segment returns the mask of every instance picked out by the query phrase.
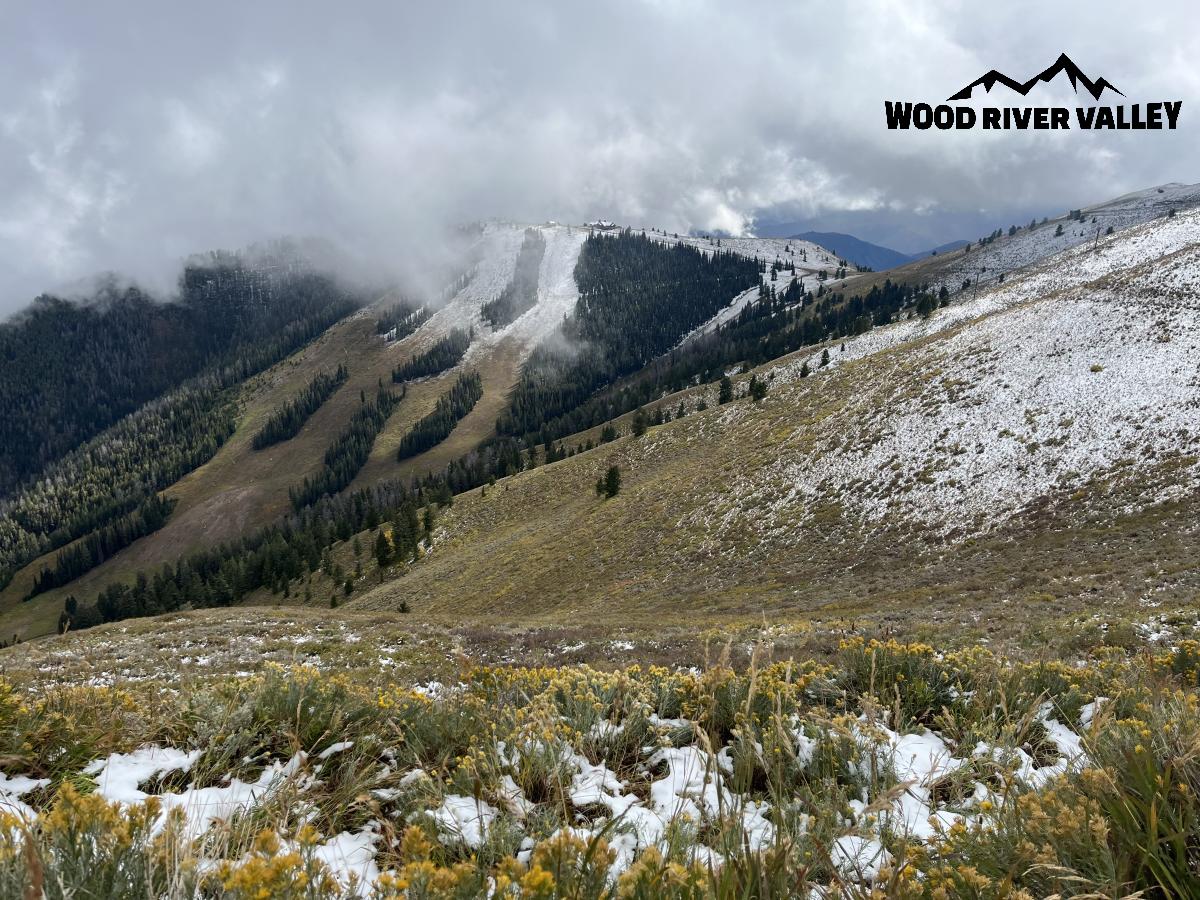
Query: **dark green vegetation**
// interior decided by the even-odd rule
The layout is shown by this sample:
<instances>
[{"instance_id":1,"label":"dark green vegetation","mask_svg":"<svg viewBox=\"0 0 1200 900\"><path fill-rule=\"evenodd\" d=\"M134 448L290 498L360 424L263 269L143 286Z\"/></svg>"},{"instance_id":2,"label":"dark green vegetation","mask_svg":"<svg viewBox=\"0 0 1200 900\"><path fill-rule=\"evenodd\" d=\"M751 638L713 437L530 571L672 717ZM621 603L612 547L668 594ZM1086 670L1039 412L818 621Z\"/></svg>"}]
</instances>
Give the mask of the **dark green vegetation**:
<instances>
[{"instance_id":1,"label":"dark green vegetation","mask_svg":"<svg viewBox=\"0 0 1200 900\"><path fill-rule=\"evenodd\" d=\"M610 498L614 497L619 493L621 480L620 471L619 466L613 465L609 467L604 476L598 479L596 485L596 493L599 497Z\"/></svg>"},{"instance_id":2,"label":"dark green vegetation","mask_svg":"<svg viewBox=\"0 0 1200 900\"><path fill-rule=\"evenodd\" d=\"M319 571L341 582L345 574L332 562L328 552L335 542L347 540L358 533L390 522L391 546L389 561L411 561L433 524L433 503L451 504L452 498L444 486L414 487L396 482L384 482L366 490L338 496L315 496L311 504L283 521L236 541L189 555L155 573L139 572L132 585L114 584L103 590L93 604L68 602L60 622L60 630L86 628L104 622L189 608L227 606L241 601L248 594L262 588L287 595L292 581ZM362 406L361 419L370 419L396 400L382 391L379 398ZM354 444L347 431L335 446ZM419 514L421 506L427 507L423 523Z\"/></svg>"},{"instance_id":3,"label":"dark green vegetation","mask_svg":"<svg viewBox=\"0 0 1200 900\"><path fill-rule=\"evenodd\" d=\"M300 510L326 495L334 494L347 487L368 459L375 438L403 396L398 397L381 386L370 402L365 398L348 425L325 453L323 469L312 478L305 478L301 485L289 492L294 509Z\"/></svg>"},{"instance_id":4,"label":"dark green vegetation","mask_svg":"<svg viewBox=\"0 0 1200 900\"><path fill-rule=\"evenodd\" d=\"M481 309L482 318L497 329L513 322L523 313L534 306L536 302L540 267L545 250L545 241L537 229L526 229L521 249L515 265L515 270L511 281L497 298L484 304Z\"/></svg>"},{"instance_id":5,"label":"dark green vegetation","mask_svg":"<svg viewBox=\"0 0 1200 900\"><path fill-rule=\"evenodd\" d=\"M416 306L406 301L402 301L388 307L379 314L376 323L376 333L382 335L388 335L391 340L401 340L416 331L433 313L423 306Z\"/></svg>"},{"instance_id":6,"label":"dark green vegetation","mask_svg":"<svg viewBox=\"0 0 1200 900\"><path fill-rule=\"evenodd\" d=\"M55 560L53 568L45 568L38 576L30 593L30 597L66 584L98 565L139 538L164 526L175 504L174 500L152 495L134 510L61 550Z\"/></svg>"},{"instance_id":7,"label":"dark green vegetation","mask_svg":"<svg viewBox=\"0 0 1200 900\"><path fill-rule=\"evenodd\" d=\"M398 450L398 458L402 460L415 456L435 446L449 436L458 422L468 414L482 396L483 391L482 380L477 372L468 372L461 375L451 389L439 398L433 411L416 423L403 439Z\"/></svg>"},{"instance_id":8,"label":"dark green vegetation","mask_svg":"<svg viewBox=\"0 0 1200 900\"><path fill-rule=\"evenodd\" d=\"M590 347L609 346L604 358L586 350L573 359L560 356L545 348L533 354L513 395L510 411L497 424L498 433L544 441L561 439L631 411L666 393L677 392L695 383L719 380L730 366L756 366L810 345L863 332L892 321L921 304L936 306L947 298L929 295L924 287L886 281L858 296L823 289L804 292L795 277L779 290L774 283L760 284L758 302L746 305L735 319L676 348L679 337L696 327L691 324L672 336L642 343L643 355L659 345L664 348L640 365L630 362L632 374L618 380L601 374L607 360L620 360L622 353L620 333L593 326L579 326L574 333L591 341ZM576 318L586 315L588 322L599 314L582 291L587 271L599 265L602 271L636 272L646 251L641 238L625 235L619 238L590 238L581 254L577 277L582 288ZM639 324L630 333L637 333L645 323L640 317L653 321L658 308L650 301L645 307L639 281L627 296L609 292L600 303L619 307L627 299ZM684 279L677 293L663 290L663 309L675 304L689 309L687 287L694 279ZM732 295L746 288L739 283L718 307L727 304ZM652 243L660 254L678 251ZM595 261L588 255L603 249L603 260Z\"/></svg>"},{"instance_id":9,"label":"dark green vegetation","mask_svg":"<svg viewBox=\"0 0 1200 900\"><path fill-rule=\"evenodd\" d=\"M217 378L205 378L201 384L182 387L138 410L47 469L43 478L4 504L0 527L0 584L6 584L16 569L45 552L64 545L131 512L147 497L162 489L210 458L234 430L235 408L233 396Z\"/></svg>"},{"instance_id":10,"label":"dark green vegetation","mask_svg":"<svg viewBox=\"0 0 1200 900\"><path fill-rule=\"evenodd\" d=\"M159 303L136 288L106 284L85 302L75 303L49 296L39 297L30 308L0 328L0 498L51 463L149 401L207 369L235 364L258 347L276 342L289 329L316 318L329 325L328 308L335 301L345 302L345 293L325 277L305 270L288 248L280 247L267 256L253 260L217 253L189 265L181 276L179 300Z\"/></svg>"},{"instance_id":11,"label":"dark green vegetation","mask_svg":"<svg viewBox=\"0 0 1200 900\"><path fill-rule=\"evenodd\" d=\"M560 334L535 350L523 370L508 410L496 425L499 434L518 436L539 432L548 423L573 411L597 390L634 371L675 345L684 335L712 317L737 294L752 287L759 281L760 263L721 250L709 254L681 244L669 247L627 230L614 237L590 235L583 247L574 273L580 292L574 315L564 322ZM564 341L579 349L569 353L560 349Z\"/></svg>"},{"instance_id":12,"label":"dark green vegetation","mask_svg":"<svg viewBox=\"0 0 1200 900\"><path fill-rule=\"evenodd\" d=\"M392 377L394 382L398 383L438 374L456 365L464 356L473 338L473 332L456 328L426 351L393 370Z\"/></svg>"},{"instance_id":13,"label":"dark green vegetation","mask_svg":"<svg viewBox=\"0 0 1200 900\"><path fill-rule=\"evenodd\" d=\"M210 458L235 429L237 386L308 342L355 308L356 302L324 276L305 274L281 280L270 292L245 272L188 270L183 282L201 297L200 305L212 304L234 320L258 321L262 313L238 312L252 307L251 294L258 296L268 309L278 307L277 327L263 325L257 341L242 341L203 372L159 398L145 404L44 469L39 478L0 504L0 586L7 584L16 569L45 552L64 545L128 513L155 492L163 489Z\"/></svg>"},{"instance_id":14,"label":"dark green vegetation","mask_svg":"<svg viewBox=\"0 0 1200 900\"><path fill-rule=\"evenodd\" d=\"M294 436L312 415L348 378L350 372L340 364L333 374L323 372L315 376L297 397L274 412L252 441L253 449L259 450L289 439Z\"/></svg>"}]
</instances>

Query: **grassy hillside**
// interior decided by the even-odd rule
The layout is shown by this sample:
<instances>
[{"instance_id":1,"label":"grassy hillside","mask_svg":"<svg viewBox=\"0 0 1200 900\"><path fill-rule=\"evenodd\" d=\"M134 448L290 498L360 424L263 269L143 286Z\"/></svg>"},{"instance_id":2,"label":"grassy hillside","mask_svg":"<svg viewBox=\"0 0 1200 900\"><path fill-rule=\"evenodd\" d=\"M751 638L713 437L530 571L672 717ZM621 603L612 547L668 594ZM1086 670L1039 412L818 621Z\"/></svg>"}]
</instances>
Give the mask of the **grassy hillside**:
<instances>
[{"instance_id":1,"label":"grassy hillside","mask_svg":"<svg viewBox=\"0 0 1200 900\"><path fill-rule=\"evenodd\" d=\"M623 415L618 439L462 494L438 510L417 560L378 567L373 551L391 520L335 543L319 569L234 607L132 619L0 650L0 896L39 881L111 895L328 898L509 896L654 897L808 896L877 897L1194 896L1200 826L1197 707L1200 572L1200 212L1192 210L1053 257L973 297L736 375L733 400L719 404L717 385L697 385L651 404L686 415L636 435ZM374 380L469 317L445 311L398 345L375 338L368 314L349 320L247 388L237 434L211 463L173 487L189 516L282 503L304 465L253 458L245 448L263 417L312 375L348 359L352 378L297 436L312 465ZM492 404L529 346L514 333L484 333L460 366L417 383L377 444L362 481L433 467L492 428L476 407L446 443L400 466L393 445L467 366L480 370ZM195 529L196 542L235 532L258 513ZM617 496L599 499L596 481L613 464L623 474ZM183 516L128 551L140 554L191 520ZM760 402L746 396L751 376L769 385ZM599 437L595 429L567 440L569 448Z\"/></svg>"},{"instance_id":2,"label":"grassy hillside","mask_svg":"<svg viewBox=\"0 0 1200 900\"><path fill-rule=\"evenodd\" d=\"M1001 223L1000 234L986 242L972 240L969 252L958 249L920 259L882 272L865 274L849 281L845 288L848 293L862 293L885 280L931 284L935 291L943 285L952 292L960 291L965 280L984 286L995 285L998 279L1053 255L1107 236L1109 227L1116 232L1165 217L1173 210L1177 212L1195 208L1200 202L1200 186L1171 183L1109 200L1080 210L1077 218L1066 212L1030 228L1030 222ZM1008 234L1010 225L1018 227L1014 234Z\"/></svg>"},{"instance_id":3,"label":"grassy hillside","mask_svg":"<svg viewBox=\"0 0 1200 900\"><path fill-rule=\"evenodd\" d=\"M66 596L91 597L112 581L129 581L138 570L151 571L177 560L182 554L249 533L289 512L288 490L319 469L326 448L358 407L361 391L372 396L379 381L390 386L393 368L423 351L454 327L476 327L477 346L459 366L434 378L409 383L407 397L385 425L352 489L385 479L437 471L493 433L495 422L528 352L574 302L575 290L570 275L584 232L563 228L545 229L549 239L538 306L506 328L493 333L479 319L479 307L503 288L511 274L524 230L516 226L490 226L471 255L478 259L474 272L458 292L411 336L390 343L375 333L375 313L371 308L333 326L315 342L248 382L241 390L237 431L209 461L163 492L179 502L166 525L67 585L23 602L38 573L53 562L53 552L29 563L0 594L0 636L27 638L52 632ZM481 372L485 395L447 440L422 455L398 463L395 450L406 431L432 408L437 398L467 365ZM272 411L296 395L317 371L332 371L341 363L348 367L351 377L290 440L256 452L250 442ZM377 307L386 307L389 298L383 297Z\"/></svg>"},{"instance_id":4,"label":"grassy hillside","mask_svg":"<svg viewBox=\"0 0 1200 900\"><path fill-rule=\"evenodd\" d=\"M368 310L339 323L307 347L248 382L242 390L237 431L208 463L193 471L163 493L179 501L166 526L144 538L70 584L22 602L38 572L53 560L51 553L24 567L0 595L0 634L38 635L52 631L66 595L88 596L114 579L129 579L138 569L154 569L190 550L215 544L275 520L289 510L288 488L319 468L328 443L358 407L360 391L374 392L378 378L390 382L390 370L406 353L418 351L420 332L399 345L389 346L375 334L372 313ZM351 370L349 379L312 417L292 440L258 451L252 450L251 441L271 412L302 390L314 372L333 369L343 363Z\"/></svg>"},{"instance_id":5,"label":"grassy hillside","mask_svg":"<svg viewBox=\"0 0 1200 900\"><path fill-rule=\"evenodd\" d=\"M1097 254L1079 250L964 303L832 346L830 366L821 369L819 348L763 368L772 389L760 405L745 398L718 408L713 387L664 398L660 405L693 409L702 390L711 408L678 421L461 496L443 516L431 553L404 576L369 590L353 607L393 610L404 604L430 619L538 622L641 623L707 621L756 615L948 620L982 635L989 630L1035 630L1048 618L1133 609L1149 592L1164 606L1185 604L1200 586L1187 549L1195 543L1200 432L1195 426L1196 343L1200 337L1200 306L1195 283L1199 218L1191 214L1108 239ZM592 485L612 463L623 471L622 493L612 500L597 500ZM1011 603L1038 610L1036 618L1005 615ZM801 360L816 374L799 378Z\"/></svg>"}]
</instances>

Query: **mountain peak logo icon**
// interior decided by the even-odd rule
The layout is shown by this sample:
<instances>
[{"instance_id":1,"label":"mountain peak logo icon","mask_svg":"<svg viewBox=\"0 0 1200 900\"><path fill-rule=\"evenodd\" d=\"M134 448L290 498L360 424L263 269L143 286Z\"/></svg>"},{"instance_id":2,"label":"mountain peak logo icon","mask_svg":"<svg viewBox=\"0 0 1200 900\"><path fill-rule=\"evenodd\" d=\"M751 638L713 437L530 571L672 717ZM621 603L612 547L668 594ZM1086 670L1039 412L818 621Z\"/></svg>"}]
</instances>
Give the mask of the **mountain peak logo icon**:
<instances>
[{"instance_id":1,"label":"mountain peak logo icon","mask_svg":"<svg viewBox=\"0 0 1200 900\"><path fill-rule=\"evenodd\" d=\"M1095 100L1099 100L1104 90L1110 90L1121 96L1125 95L1103 77L1093 81L1063 52L1052 65L1029 80L1020 82L997 70L991 70L950 97L948 101L970 100L975 87L982 86L986 92L990 92L993 86L999 83L1022 95L1027 95L1038 83L1051 81L1061 73L1065 73L1069 78L1072 88L1078 93L1080 84Z\"/></svg>"}]
</instances>

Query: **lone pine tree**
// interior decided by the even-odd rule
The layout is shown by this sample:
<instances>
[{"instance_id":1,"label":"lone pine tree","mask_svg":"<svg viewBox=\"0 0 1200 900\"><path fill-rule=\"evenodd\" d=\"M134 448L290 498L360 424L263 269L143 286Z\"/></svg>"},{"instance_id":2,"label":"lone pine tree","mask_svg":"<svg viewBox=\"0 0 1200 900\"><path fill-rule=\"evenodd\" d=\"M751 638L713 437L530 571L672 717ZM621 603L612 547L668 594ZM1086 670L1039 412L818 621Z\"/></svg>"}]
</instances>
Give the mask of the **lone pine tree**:
<instances>
[{"instance_id":1,"label":"lone pine tree","mask_svg":"<svg viewBox=\"0 0 1200 900\"><path fill-rule=\"evenodd\" d=\"M618 465L612 465L608 469L605 475L598 480L596 486L597 495L607 498L615 497L619 492L621 484L621 477Z\"/></svg>"},{"instance_id":2,"label":"lone pine tree","mask_svg":"<svg viewBox=\"0 0 1200 900\"><path fill-rule=\"evenodd\" d=\"M718 400L719 404L724 404L733 400L733 386L731 378L727 375L721 378L719 386L719 395Z\"/></svg>"}]
</instances>

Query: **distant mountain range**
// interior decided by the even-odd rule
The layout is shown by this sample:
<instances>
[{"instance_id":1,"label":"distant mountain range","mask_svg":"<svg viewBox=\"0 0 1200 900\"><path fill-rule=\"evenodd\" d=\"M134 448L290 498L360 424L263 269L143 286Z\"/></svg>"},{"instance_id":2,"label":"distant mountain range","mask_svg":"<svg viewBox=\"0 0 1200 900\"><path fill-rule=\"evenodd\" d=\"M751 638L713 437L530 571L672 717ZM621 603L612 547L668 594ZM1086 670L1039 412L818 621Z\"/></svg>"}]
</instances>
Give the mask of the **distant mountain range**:
<instances>
[{"instance_id":1,"label":"distant mountain range","mask_svg":"<svg viewBox=\"0 0 1200 900\"><path fill-rule=\"evenodd\" d=\"M929 250L914 254L909 254L866 241L849 234L834 232L821 232L809 231L788 236L795 239L811 241L833 252L839 257L859 266L864 266L876 271L883 271L935 253L942 253L964 246L967 242L963 240L951 242Z\"/></svg>"}]
</instances>

